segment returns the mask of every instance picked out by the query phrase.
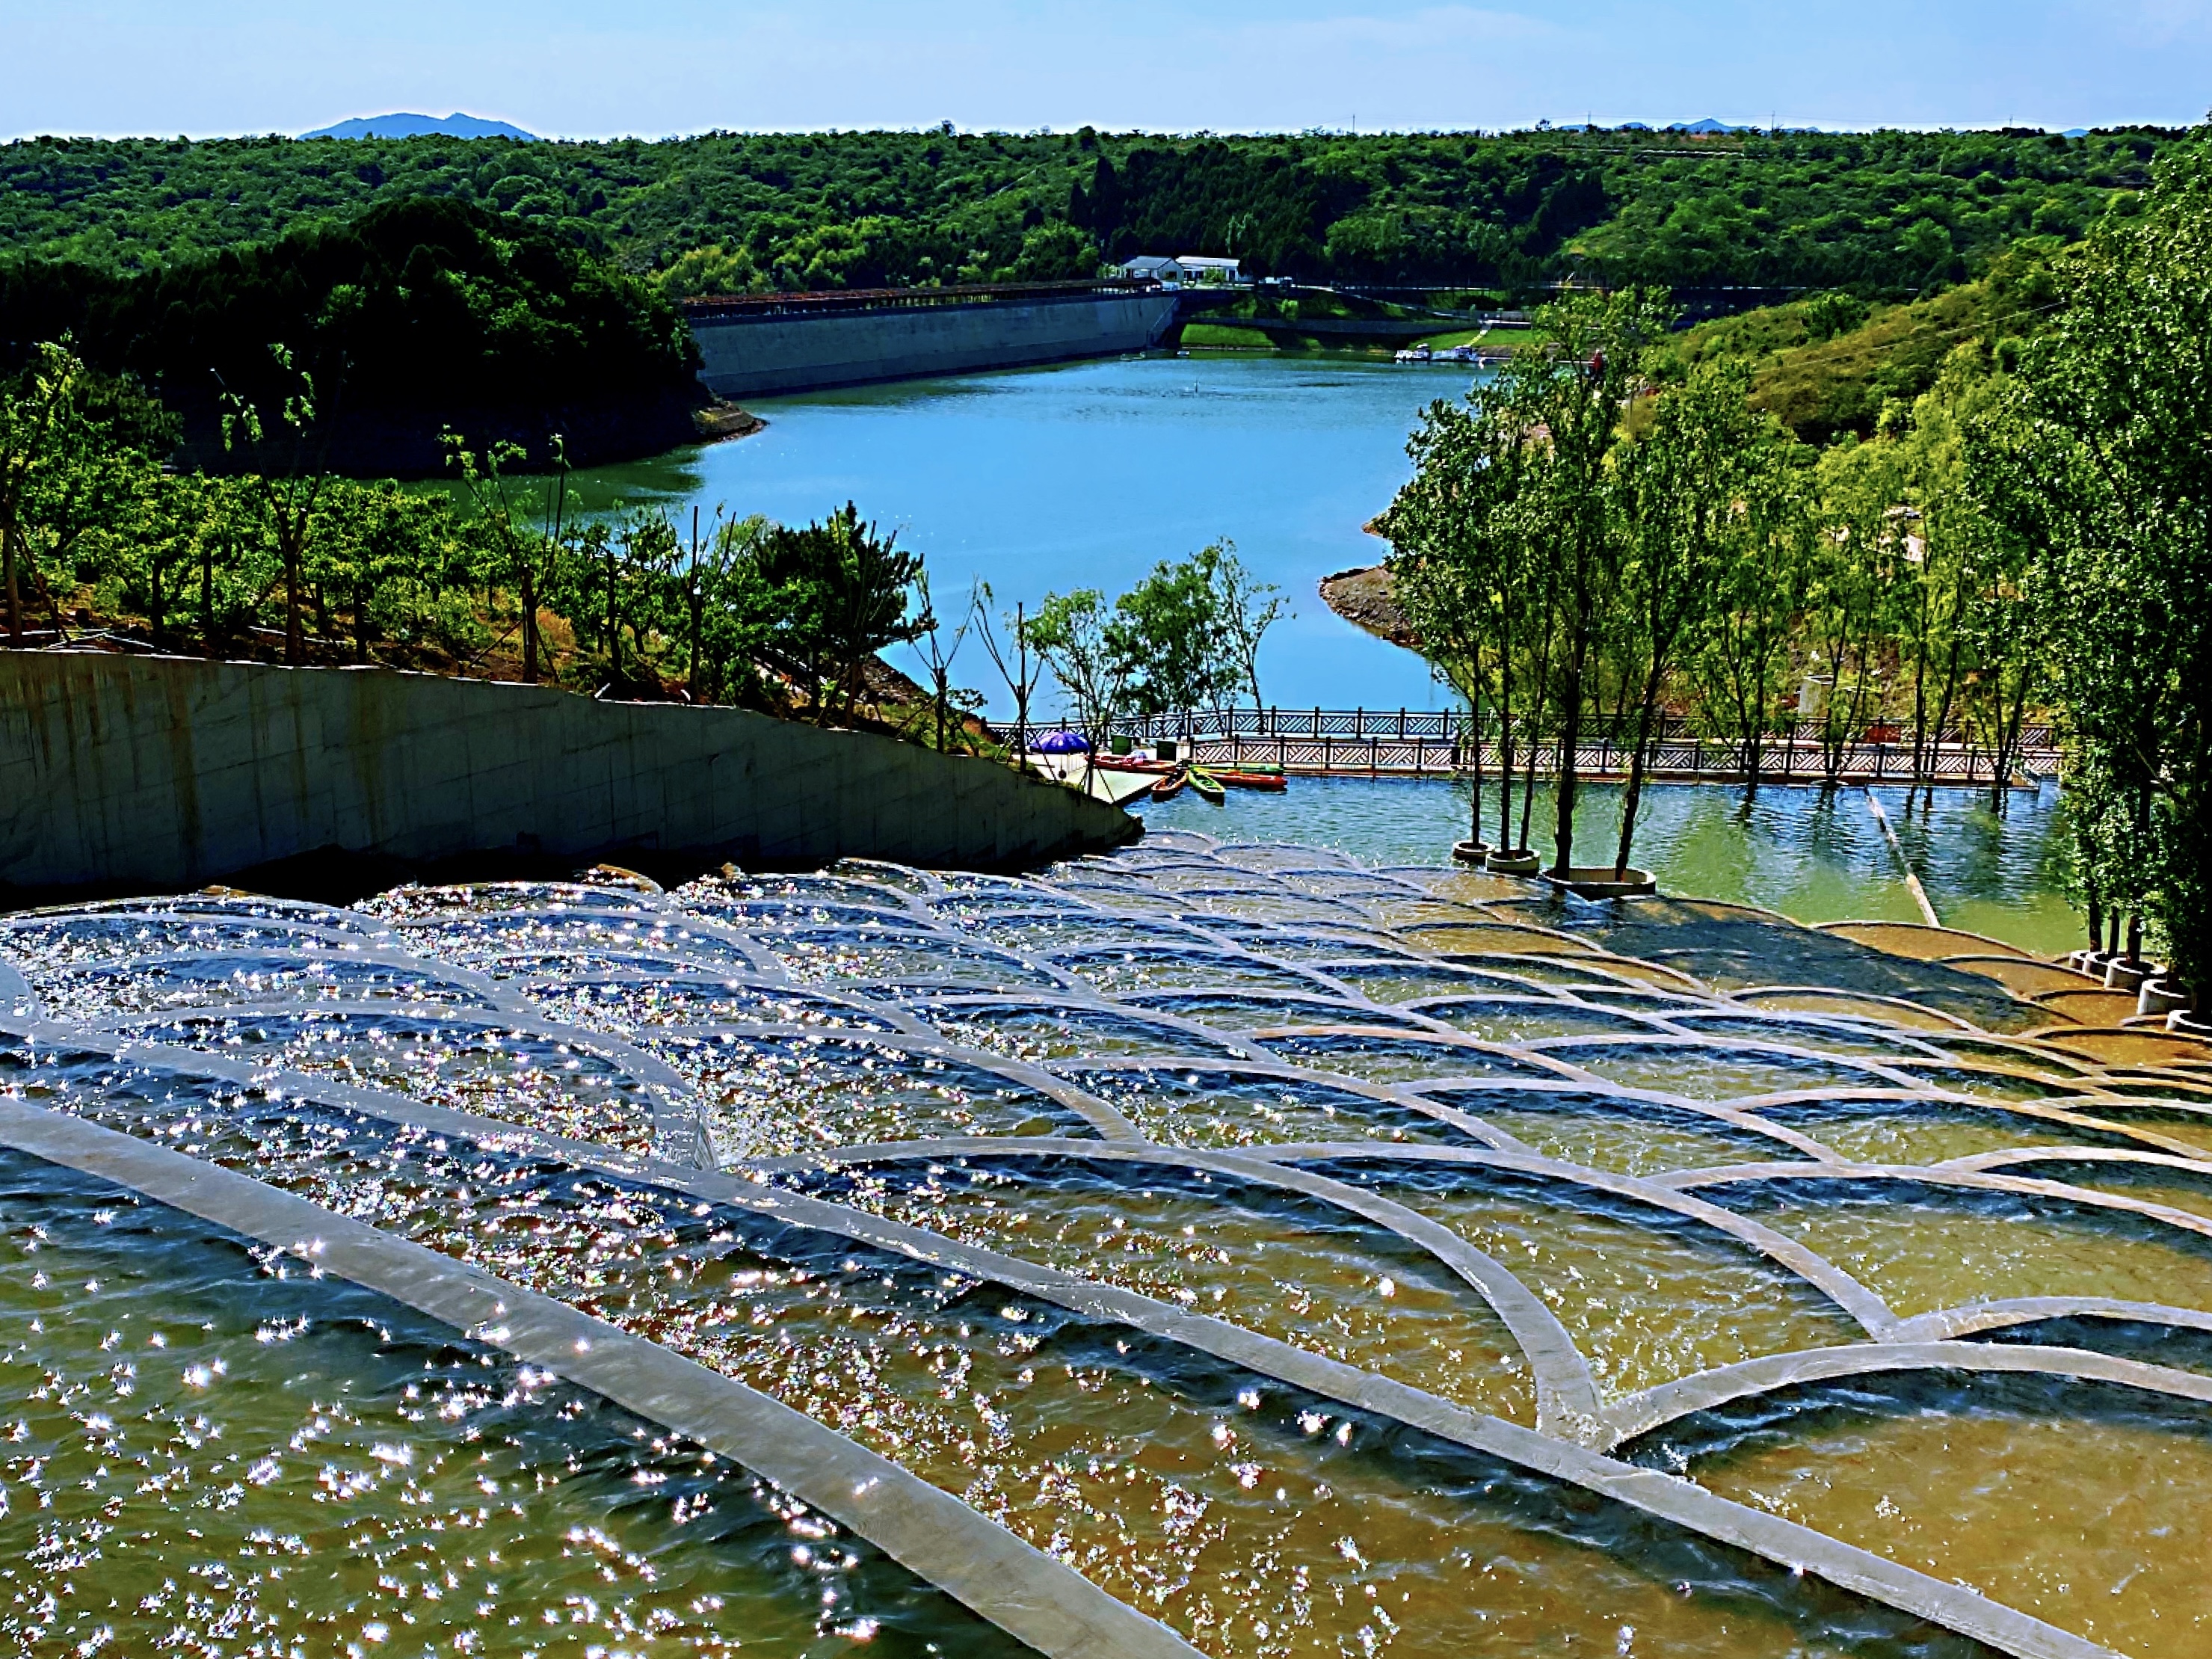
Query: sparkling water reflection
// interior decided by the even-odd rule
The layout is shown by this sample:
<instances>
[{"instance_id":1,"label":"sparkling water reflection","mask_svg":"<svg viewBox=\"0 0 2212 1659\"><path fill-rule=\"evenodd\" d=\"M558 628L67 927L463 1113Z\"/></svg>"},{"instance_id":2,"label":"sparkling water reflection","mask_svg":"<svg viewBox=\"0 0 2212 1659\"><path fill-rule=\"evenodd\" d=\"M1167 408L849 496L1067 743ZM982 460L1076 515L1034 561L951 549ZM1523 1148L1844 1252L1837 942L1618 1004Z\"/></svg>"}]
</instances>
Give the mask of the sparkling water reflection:
<instances>
[{"instance_id":1,"label":"sparkling water reflection","mask_svg":"<svg viewBox=\"0 0 2212 1659\"><path fill-rule=\"evenodd\" d=\"M9 1334L0 1350L7 1424L0 1462L0 1647L11 1653L250 1655L375 1651L534 1654L574 1659L645 1646L708 1656L850 1647L875 1638L945 1655L1018 1651L988 1626L823 1517L739 1468L536 1370L514 1364L380 1297L307 1277L207 1224L93 1181L0 1153L0 1307Z\"/></svg>"},{"instance_id":2,"label":"sparkling water reflection","mask_svg":"<svg viewBox=\"0 0 2212 1659\"><path fill-rule=\"evenodd\" d=\"M1648 1460L2131 1653L2165 1653L2185 1596L2118 1593L2087 1612L2051 1583L2174 1582L2154 1526L2057 1537L2015 1571L2012 1523L1916 1474L1929 1544L1825 1470L1863 1443L1886 1471L1929 1460L1924 1394L1792 1377L1802 1359L1877 1374L1902 1345L1948 1340L1943 1412L2008 1425L1958 1435L2014 1483L2043 1480L2075 1419L2114 1447L2104 1465L2068 1471L2076 1504L2124 1505L2130 1472L2200 1434L2202 1371L2140 1332L2212 1327L2212 1115L2189 1053L2087 1033L2025 978L1974 972L1980 941L1916 933L1908 953L1724 904L1560 905L1528 884L1158 830L1138 847L1024 878L941 875L854 860L817 876L714 877L666 894L637 877L396 890L346 911L210 894L0 921L0 948L33 995L0 1052L0 1090L240 1170L580 1308L772 1395L964 1500L1213 1654L1589 1650L1716 1655L1952 1652L1952 1637L1411 1428L1382 1407L1348 1409L1269 1370L1296 1350L1434 1403ZM693 1187L702 1169L831 1207L782 1220ZM846 1566L856 1619L920 1619L918 1595ZM1272 1342L1231 1361L1166 1333L1197 1316ZM1979 1393L1975 1355L2006 1352L2045 1370L2024 1395ZM184 1270L143 1240L123 1247L139 1284ZM1141 1299L1086 1312L1083 1285ZM808 1608L794 1641L835 1637Z\"/></svg>"}]
</instances>

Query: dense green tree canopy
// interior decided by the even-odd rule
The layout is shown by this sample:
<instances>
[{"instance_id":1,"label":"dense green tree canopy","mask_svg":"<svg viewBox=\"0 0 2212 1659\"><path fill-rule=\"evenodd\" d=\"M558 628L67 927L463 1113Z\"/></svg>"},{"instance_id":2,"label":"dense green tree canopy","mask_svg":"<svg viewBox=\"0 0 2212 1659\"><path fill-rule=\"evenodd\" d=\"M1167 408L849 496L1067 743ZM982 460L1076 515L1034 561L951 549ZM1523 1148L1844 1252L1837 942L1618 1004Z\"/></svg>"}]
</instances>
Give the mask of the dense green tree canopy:
<instances>
[{"instance_id":1,"label":"dense green tree canopy","mask_svg":"<svg viewBox=\"0 0 2212 1659\"><path fill-rule=\"evenodd\" d=\"M1261 271L1340 279L1531 284L1594 260L1611 278L1674 287L1844 287L1897 297L1971 276L2002 246L2026 234L2076 235L2119 193L2140 188L2168 132L2128 129L2072 139L2036 132L1677 135L1638 131L1170 137L1077 133L714 134L675 141L525 143L504 140L23 140L0 148L0 249L129 269L282 234L306 219L348 218L376 204L431 196L521 216L576 246L611 251L635 271L679 269L687 287L845 286L1070 274L1072 243L1039 232L1073 227L1108 259L1143 251L1236 255Z\"/></svg>"},{"instance_id":2,"label":"dense green tree canopy","mask_svg":"<svg viewBox=\"0 0 2212 1659\"><path fill-rule=\"evenodd\" d=\"M313 221L267 241L177 253L167 263L135 272L71 259L0 262L0 369L19 366L33 343L70 337L86 362L107 374L130 373L185 410L212 402L218 386L258 402L282 398L292 387L271 358L271 343L283 343L318 384L325 406L465 409L665 392L690 381L695 354L683 321L659 292L535 225L456 200L416 198L373 207L347 224Z\"/></svg>"},{"instance_id":3,"label":"dense green tree canopy","mask_svg":"<svg viewBox=\"0 0 2212 1659\"><path fill-rule=\"evenodd\" d=\"M2212 158L2195 145L2165 158L2138 214L2110 216L2056 269L2064 303L2051 330L2021 351L2019 394L1968 427L1964 458L1967 478L1999 521L2041 554L2032 580L2045 609L2061 706L2073 731L2087 896L2158 923L2184 975L2200 988L2212 975L2212 455L2204 441L2212 416Z\"/></svg>"}]
</instances>

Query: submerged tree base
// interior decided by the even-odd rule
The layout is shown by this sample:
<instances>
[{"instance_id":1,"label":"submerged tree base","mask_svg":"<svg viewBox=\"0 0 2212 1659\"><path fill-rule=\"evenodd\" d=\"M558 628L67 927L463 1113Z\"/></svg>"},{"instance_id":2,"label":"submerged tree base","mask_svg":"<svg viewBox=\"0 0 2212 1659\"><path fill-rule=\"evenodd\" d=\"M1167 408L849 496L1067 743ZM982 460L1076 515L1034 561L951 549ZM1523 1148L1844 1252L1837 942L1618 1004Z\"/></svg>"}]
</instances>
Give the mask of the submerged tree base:
<instances>
[{"instance_id":1,"label":"submerged tree base","mask_svg":"<svg viewBox=\"0 0 2212 1659\"><path fill-rule=\"evenodd\" d=\"M1555 872L1545 872L1542 878L1554 887L1589 900L1653 896L1656 893L1656 878L1650 872L1631 867L1616 874L1615 866L1571 866L1563 875Z\"/></svg>"}]
</instances>

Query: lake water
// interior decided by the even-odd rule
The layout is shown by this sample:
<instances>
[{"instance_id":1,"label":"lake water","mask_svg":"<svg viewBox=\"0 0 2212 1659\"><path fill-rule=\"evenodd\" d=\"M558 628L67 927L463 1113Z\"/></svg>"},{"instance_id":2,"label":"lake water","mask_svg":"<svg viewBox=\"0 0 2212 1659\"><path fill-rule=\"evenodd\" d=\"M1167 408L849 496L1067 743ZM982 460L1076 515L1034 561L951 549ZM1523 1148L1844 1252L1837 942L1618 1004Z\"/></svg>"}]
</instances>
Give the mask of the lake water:
<instances>
[{"instance_id":1,"label":"lake water","mask_svg":"<svg viewBox=\"0 0 2212 1659\"><path fill-rule=\"evenodd\" d=\"M1316 586L1328 574L1376 562L1386 549L1361 530L1411 473L1403 447L1423 405L1467 390L1468 369L1356 359L1213 355L1158 356L870 387L750 403L769 425L751 437L579 476L588 502L620 494L690 507L804 523L849 500L927 558L939 609L958 610L973 580L988 582L1000 610L1084 586L1122 592L1159 561L1182 558L1220 537L1233 539L1248 566L1284 590L1296 615L1269 635L1261 661L1265 696L1283 705L1439 708L1449 700L1418 659L1343 623L1320 600ZM993 672L973 644L958 660L959 678L989 693ZM993 705L1012 714L1002 686Z\"/></svg>"},{"instance_id":2,"label":"lake water","mask_svg":"<svg viewBox=\"0 0 2212 1659\"><path fill-rule=\"evenodd\" d=\"M1765 786L1747 801L1742 790L1713 784L1650 784L1638 812L1633 861L1654 872L1665 893L1759 904L1809 924L1858 918L1920 921L1893 852L1880 832L1863 789ZM1942 790L1906 816L1903 789L1880 790L1884 808L1943 924L2053 955L2080 946L2083 926L2060 893L2061 793L2049 786L2038 792L2014 791L2003 817L1991 812L1985 792ZM1281 796L1233 791L1218 808L1188 791L1170 802L1139 806L1149 827L1197 829L1223 838L1292 841L1340 848L1370 862L1437 864L1468 829L1469 792L1463 782L1339 777L1296 779ZM1620 787L1588 785L1577 818L1577 860L1608 863L1617 843ZM1529 844L1548 855L1554 828L1548 788L1540 781ZM1497 806L1493 784L1485 820L1494 838Z\"/></svg>"},{"instance_id":3,"label":"lake water","mask_svg":"<svg viewBox=\"0 0 2212 1659\"><path fill-rule=\"evenodd\" d=\"M1296 614L1270 634L1261 660L1264 696L1285 706L1437 708L1452 701L1415 657L1337 618L1316 592L1326 574L1375 562L1386 550L1361 529L1411 473L1404 441L1426 403L1464 393L1468 370L1346 357L1202 354L1149 356L847 390L753 404L769 425L755 436L577 475L587 506L643 500L672 507L805 521L849 499L927 556L940 608L959 608L973 580L989 583L1000 610L1085 586L1121 592L1152 566L1226 536L1254 569L1284 590ZM1735 790L1686 785L1652 791L1637 853L1669 891L1760 903L1805 921L1918 915L1861 792L1767 787L1747 809ZM2058 892L2051 837L2057 793L2021 797L2001 819L1978 793L1945 791L1926 817L1903 817L1901 793L1886 793L1887 807L1944 921L2046 951L2072 948L2080 928ZM1223 810L1187 796L1151 817L1224 835L1325 843L1371 860L1440 861L1466 823L1465 788L1441 782L1310 780L1279 799L1239 794ZM1578 855L1601 861L1613 849L1618 791L1592 790ZM956 665L956 680L989 694L996 714L1012 712L981 649L969 643ZM1539 796L1534 844L1550 847L1549 798Z\"/></svg>"}]
</instances>

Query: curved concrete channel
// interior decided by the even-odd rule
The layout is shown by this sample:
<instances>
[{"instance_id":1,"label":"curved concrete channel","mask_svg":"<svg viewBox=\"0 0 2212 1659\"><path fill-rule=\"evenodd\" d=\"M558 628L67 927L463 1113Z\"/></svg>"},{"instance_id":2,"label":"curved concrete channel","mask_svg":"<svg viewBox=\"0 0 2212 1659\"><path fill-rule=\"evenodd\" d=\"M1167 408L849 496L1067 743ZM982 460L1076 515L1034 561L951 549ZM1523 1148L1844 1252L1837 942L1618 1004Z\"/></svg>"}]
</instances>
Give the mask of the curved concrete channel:
<instances>
[{"instance_id":1,"label":"curved concrete channel","mask_svg":"<svg viewBox=\"0 0 2212 1659\"><path fill-rule=\"evenodd\" d=\"M2153 1123L2121 1121L2132 1103L2095 1064L2025 1039L1990 1039L1936 1008L1909 1030L1856 1017L1768 1011L1579 937L1431 894L1437 872L1381 872L1178 838L1035 879L933 875L882 865L678 895L582 889L451 916L283 910L256 947L200 951L206 972L297 957L304 989L95 1013L82 968L130 976L135 957L0 960L0 1026L32 1052L75 1051L598 1174L929 1265L1205 1356L1244 1374L1449 1443L2014 1655L2081 1655L2106 1650L1996 1600L1610 1452L1693 1414L1825 1382L1916 1372L2043 1376L2197 1406L2212 1401L2204 1375L2078 1347L1972 1337L2064 1319L2212 1332L2212 1311L2115 1296L2008 1296L1900 1316L1872 1288L1792 1236L1715 1198L1762 1190L1927 1188L1966 1200L2051 1200L2179 1238L2212 1240L2212 1220L2168 1204L2039 1178L2039 1160L2212 1177L2212 1156ZM398 1298L719 1449L829 1513L1030 1645L1051 1653L1192 1652L1182 1638L943 1491L767 1395L574 1308L214 1164L25 1103L0 1100L0 1139L287 1249L320 1237L318 1267ZM896 1166L1014 1171L1081 1166L1109 1183L1180 1173L1328 1207L1431 1261L1502 1325L1535 1387L1534 1428L1149 1294L791 1189L794 1178ZM1647 1215L1802 1286L1866 1334L1700 1368L1609 1399L1546 1295L1495 1253L1389 1194L1393 1179L1425 1171L1438 1179L1534 1182L1559 1214ZM358 1023L407 1018L575 1047L651 1099L650 1152L611 1146L264 1060L139 1035L307 1014ZM792 1042L904 1067L966 1066L1068 1113L1068 1132L919 1138L714 1163L708 1109L685 1044L740 1060ZM1648 1112L1767 1143L1772 1159L1615 1173L1545 1152L1483 1112ZM585 1027L550 1017L518 963L563 938L581 948L538 976L647 1001L661 970L744 999L779 994L866 1026L716 1018ZM1165 1109L1130 1105L1150 1076L1325 1098L1349 1139L1164 1145L1147 1134L1199 1133ZM2084 1144L2004 1145L1913 1165L1856 1161L1820 1140L1820 1114L1839 1103ZM1571 1033L1616 1016L1634 1030L1502 1042L1473 1036L1435 1015L1479 979L1519 1007L1558 1010ZM314 964L349 963L450 984L467 1006L314 991ZM1034 1022L1066 1010L1072 1048L983 1049L945 1034L997 1012ZM155 928L225 907L207 898L195 910L116 906L100 914ZM1085 1054L1083 1021L1126 1021L1130 1053ZM1344 1043L1346 1061L1398 1054L1419 1075L1330 1069ZM1191 1009L1234 1006L1291 1017L1212 1024ZM1709 1061L1736 1092L1683 1093ZM12 918L0 951L53 918ZM1729 1021L1728 1036L1700 1033L1692 1016ZM78 1018L46 1018L58 988ZM1382 1139L1393 1122L1425 1138Z\"/></svg>"}]
</instances>

